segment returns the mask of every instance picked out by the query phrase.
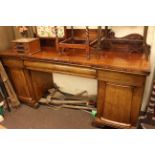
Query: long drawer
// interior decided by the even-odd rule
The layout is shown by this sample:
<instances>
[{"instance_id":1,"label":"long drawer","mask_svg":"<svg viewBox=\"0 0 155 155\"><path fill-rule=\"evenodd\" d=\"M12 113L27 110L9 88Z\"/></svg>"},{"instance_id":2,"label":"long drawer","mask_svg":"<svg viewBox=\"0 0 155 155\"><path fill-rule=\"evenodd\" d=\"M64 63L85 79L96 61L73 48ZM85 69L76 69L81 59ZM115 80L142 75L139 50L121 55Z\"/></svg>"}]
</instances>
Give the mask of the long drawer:
<instances>
[{"instance_id":1,"label":"long drawer","mask_svg":"<svg viewBox=\"0 0 155 155\"><path fill-rule=\"evenodd\" d=\"M32 70L36 70L46 72L52 72L65 74L74 75L85 77L92 78L96 78L96 70L82 67L78 67L65 65L62 65L50 63L38 62L28 61L24 61L24 66L28 69Z\"/></svg>"}]
</instances>

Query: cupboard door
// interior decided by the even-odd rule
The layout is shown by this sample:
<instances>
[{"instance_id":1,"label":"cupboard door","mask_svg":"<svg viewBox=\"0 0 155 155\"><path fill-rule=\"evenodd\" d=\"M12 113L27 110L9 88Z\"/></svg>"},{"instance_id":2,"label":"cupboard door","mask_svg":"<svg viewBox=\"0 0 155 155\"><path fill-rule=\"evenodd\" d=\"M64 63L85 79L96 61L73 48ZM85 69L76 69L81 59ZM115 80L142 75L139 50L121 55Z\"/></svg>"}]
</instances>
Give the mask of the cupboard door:
<instances>
[{"instance_id":1,"label":"cupboard door","mask_svg":"<svg viewBox=\"0 0 155 155\"><path fill-rule=\"evenodd\" d=\"M24 69L18 68L7 68L7 71L10 79L18 96L19 99L23 102L28 104L29 105L34 107L37 106L36 103L34 95L32 89L32 87L30 87L30 79L28 79L28 75L26 74L28 74Z\"/></svg>"},{"instance_id":2,"label":"cupboard door","mask_svg":"<svg viewBox=\"0 0 155 155\"><path fill-rule=\"evenodd\" d=\"M130 128L136 125L136 123L138 116L139 110L141 103L142 89L138 89L137 87L123 85L114 83L110 83L105 81L98 81L98 88L97 107L97 115L94 122L93 121L94 125L101 126L107 125L110 126L117 128ZM137 95L138 93L138 97Z\"/></svg>"},{"instance_id":3,"label":"cupboard door","mask_svg":"<svg viewBox=\"0 0 155 155\"><path fill-rule=\"evenodd\" d=\"M131 110L133 92L133 88L129 86L116 85L114 84L107 83L106 86L105 97L103 111L103 117L110 120L122 123L130 124Z\"/></svg>"},{"instance_id":4,"label":"cupboard door","mask_svg":"<svg viewBox=\"0 0 155 155\"><path fill-rule=\"evenodd\" d=\"M15 88L16 92L18 95L19 96L23 97L24 96L30 97L29 91L28 88L25 77L24 72L23 73L22 69L9 69L10 75L11 75L11 79Z\"/></svg>"}]
</instances>

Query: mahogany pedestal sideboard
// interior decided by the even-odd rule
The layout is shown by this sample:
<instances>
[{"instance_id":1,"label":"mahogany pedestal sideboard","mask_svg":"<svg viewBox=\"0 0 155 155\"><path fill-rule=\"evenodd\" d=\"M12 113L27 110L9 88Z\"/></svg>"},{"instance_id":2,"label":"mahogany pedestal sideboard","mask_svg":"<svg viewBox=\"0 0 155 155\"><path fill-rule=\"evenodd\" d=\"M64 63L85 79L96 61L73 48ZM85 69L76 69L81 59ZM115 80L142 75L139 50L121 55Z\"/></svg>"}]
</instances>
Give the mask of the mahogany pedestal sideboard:
<instances>
[{"instance_id":1,"label":"mahogany pedestal sideboard","mask_svg":"<svg viewBox=\"0 0 155 155\"><path fill-rule=\"evenodd\" d=\"M53 86L52 73L58 73L79 76L96 79L98 80L97 108L97 115L93 123L97 126L102 126L107 125L116 128L132 128L136 126L137 121L141 105L143 94L146 78L150 71L150 64L149 60L146 60L144 54L140 53L127 53L111 51L105 51L101 52L99 58L96 54L92 54L90 60L85 58L85 54L81 51L77 51L73 53L61 55L58 54L55 49L50 49L46 48L39 52L32 55L20 55L10 50L0 52L1 59L5 67L11 81L14 87L19 99L23 102L33 107L37 106L38 99L50 88Z\"/></svg>"}]
</instances>

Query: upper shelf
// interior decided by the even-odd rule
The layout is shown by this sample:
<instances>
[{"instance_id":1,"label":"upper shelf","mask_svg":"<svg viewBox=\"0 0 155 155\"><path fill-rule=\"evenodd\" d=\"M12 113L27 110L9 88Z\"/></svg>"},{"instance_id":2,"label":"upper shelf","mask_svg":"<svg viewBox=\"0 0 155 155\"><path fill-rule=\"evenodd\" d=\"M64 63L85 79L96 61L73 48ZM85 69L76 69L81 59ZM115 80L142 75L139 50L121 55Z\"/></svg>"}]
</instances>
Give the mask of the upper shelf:
<instances>
[{"instance_id":1,"label":"upper shelf","mask_svg":"<svg viewBox=\"0 0 155 155\"><path fill-rule=\"evenodd\" d=\"M89 57L91 53L91 50L88 46L99 51L100 50L105 50L103 49L109 50L120 51L124 52L128 52L132 53L134 52L141 53L145 53L146 60L147 58L148 60L150 53L150 46L146 43L148 27L146 26L145 25L143 35L136 33L132 33L122 37L117 37L116 38L115 33L111 28L110 30L107 25L104 29L100 26L99 25L98 29L89 29L88 25L85 29L66 29L68 28L64 27L64 38L59 38L59 28L55 28L55 32L54 29L54 27L52 32L58 33L54 38L49 37L49 38L40 37L42 46L46 46L49 45L57 47L57 51L61 51L63 49L67 47L74 48L82 47L85 45L89 51ZM81 44L79 44L79 46L73 43L70 42L68 43L64 41L67 40L71 39L71 37L74 43L75 41L73 40L80 40L78 39L85 40L85 44ZM44 40L48 39L56 39L55 44L55 45L48 41L47 42ZM61 26L61 30L62 32L62 28Z\"/></svg>"}]
</instances>

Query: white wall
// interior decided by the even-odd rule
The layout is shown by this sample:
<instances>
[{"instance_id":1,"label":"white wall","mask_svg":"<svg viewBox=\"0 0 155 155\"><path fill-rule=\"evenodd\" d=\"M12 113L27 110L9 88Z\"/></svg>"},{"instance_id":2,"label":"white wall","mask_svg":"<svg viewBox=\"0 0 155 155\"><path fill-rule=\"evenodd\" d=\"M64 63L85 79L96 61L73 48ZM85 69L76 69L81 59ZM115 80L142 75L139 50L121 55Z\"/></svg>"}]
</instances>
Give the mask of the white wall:
<instances>
[{"instance_id":1,"label":"white wall","mask_svg":"<svg viewBox=\"0 0 155 155\"><path fill-rule=\"evenodd\" d=\"M54 80L61 89L68 92L75 93L75 94L81 91L86 90L87 90L90 95L97 94L97 81L95 80L84 78L72 76L66 75L54 74ZM150 56L151 62L151 73L149 77L147 78L146 85L144 93L144 96L142 104L142 110L144 110L146 106L149 95L150 88L152 81L153 71L155 64L155 27L149 27L148 36L147 42L152 46L151 51L151 58ZM118 26L116 27L112 26L112 29L116 32L116 36L121 37L128 34L133 33L138 33L143 34L143 27L137 26L130 26L122 27Z\"/></svg>"},{"instance_id":2,"label":"white wall","mask_svg":"<svg viewBox=\"0 0 155 155\"><path fill-rule=\"evenodd\" d=\"M0 26L0 50L4 50L10 47L10 41L13 40L13 34L14 36L13 32L13 28L10 26Z\"/></svg>"},{"instance_id":3,"label":"white wall","mask_svg":"<svg viewBox=\"0 0 155 155\"><path fill-rule=\"evenodd\" d=\"M148 101L150 93L149 95L149 93L151 89L151 86L154 75L155 63L155 27L151 27L151 29L149 35L153 37L150 37L151 53L150 57L151 65L151 72L148 78L147 79L146 83L145 88L143 99L142 106L142 110L144 110Z\"/></svg>"},{"instance_id":4,"label":"white wall","mask_svg":"<svg viewBox=\"0 0 155 155\"><path fill-rule=\"evenodd\" d=\"M87 90L90 96L91 95L97 94L97 80L93 79L91 79L80 77L68 75L60 74L54 74L53 77L54 77L54 81L61 89L62 90L67 92L70 93L76 94L84 90Z\"/></svg>"}]
</instances>

